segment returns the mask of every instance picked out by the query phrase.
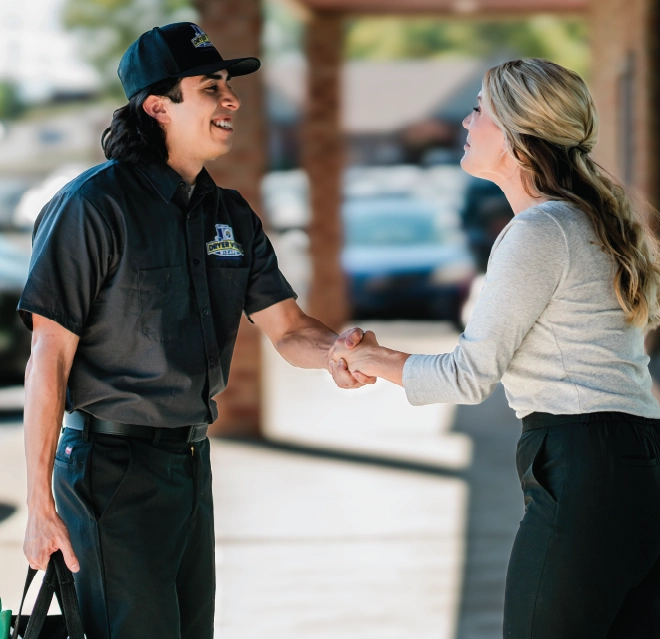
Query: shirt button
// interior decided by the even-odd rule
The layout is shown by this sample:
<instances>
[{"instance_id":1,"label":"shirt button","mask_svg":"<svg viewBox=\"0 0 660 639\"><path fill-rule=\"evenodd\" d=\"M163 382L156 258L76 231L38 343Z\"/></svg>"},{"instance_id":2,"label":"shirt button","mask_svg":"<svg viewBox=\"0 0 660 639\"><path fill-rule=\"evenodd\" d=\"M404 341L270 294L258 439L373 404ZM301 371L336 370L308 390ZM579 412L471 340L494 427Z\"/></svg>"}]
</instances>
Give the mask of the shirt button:
<instances>
[{"instance_id":1,"label":"shirt button","mask_svg":"<svg viewBox=\"0 0 660 639\"><path fill-rule=\"evenodd\" d=\"M214 360L211 360L209 361L210 367L214 367L215 363Z\"/></svg>"},{"instance_id":2,"label":"shirt button","mask_svg":"<svg viewBox=\"0 0 660 639\"><path fill-rule=\"evenodd\" d=\"M181 182L178 184L178 188L181 190L185 190L186 188L186 184L185 182Z\"/></svg>"},{"instance_id":3,"label":"shirt button","mask_svg":"<svg viewBox=\"0 0 660 639\"><path fill-rule=\"evenodd\" d=\"M187 219L193 219L194 215L192 212L187 214Z\"/></svg>"},{"instance_id":4,"label":"shirt button","mask_svg":"<svg viewBox=\"0 0 660 639\"><path fill-rule=\"evenodd\" d=\"M210 312L208 308L204 308L203 310L203 314L206 316L209 316Z\"/></svg>"},{"instance_id":5,"label":"shirt button","mask_svg":"<svg viewBox=\"0 0 660 639\"><path fill-rule=\"evenodd\" d=\"M196 266L200 264L200 260L198 258L194 258L193 260L193 264Z\"/></svg>"}]
</instances>

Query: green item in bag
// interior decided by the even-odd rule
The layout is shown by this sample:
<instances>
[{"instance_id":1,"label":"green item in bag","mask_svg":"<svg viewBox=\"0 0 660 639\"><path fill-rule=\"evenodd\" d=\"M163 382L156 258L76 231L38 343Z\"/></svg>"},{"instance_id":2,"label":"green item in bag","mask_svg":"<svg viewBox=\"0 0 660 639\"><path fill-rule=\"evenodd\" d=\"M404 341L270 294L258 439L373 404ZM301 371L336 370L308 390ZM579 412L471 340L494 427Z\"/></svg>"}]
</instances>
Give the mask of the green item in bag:
<instances>
[{"instance_id":1,"label":"green item in bag","mask_svg":"<svg viewBox=\"0 0 660 639\"><path fill-rule=\"evenodd\" d=\"M10 634L11 616L11 610L2 611L2 605L0 599L0 639L9 639Z\"/></svg>"}]
</instances>

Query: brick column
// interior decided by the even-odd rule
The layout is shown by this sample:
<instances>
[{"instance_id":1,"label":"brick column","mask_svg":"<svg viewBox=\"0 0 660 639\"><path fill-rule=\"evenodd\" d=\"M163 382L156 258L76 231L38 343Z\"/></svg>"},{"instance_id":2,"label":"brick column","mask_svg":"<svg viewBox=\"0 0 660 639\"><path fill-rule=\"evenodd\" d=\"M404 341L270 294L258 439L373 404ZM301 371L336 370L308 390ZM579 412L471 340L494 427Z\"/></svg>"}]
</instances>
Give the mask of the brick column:
<instances>
[{"instance_id":1,"label":"brick column","mask_svg":"<svg viewBox=\"0 0 660 639\"><path fill-rule=\"evenodd\" d=\"M208 164L207 168L218 185L238 190L261 216L260 183L267 165L266 121L261 70L256 73L235 79L231 84L243 102L236 119L237 124L232 150L228 155ZM259 330L243 318L235 349L228 387L223 393L215 398L219 411L219 419L211 426L210 433L214 435L231 435L252 436L260 434L260 385L261 363ZM201 15L201 25L224 59L248 56L260 57L262 20L261 0L196 0L195 4Z\"/></svg>"},{"instance_id":2,"label":"brick column","mask_svg":"<svg viewBox=\"0 0 660 639\"><path fill-rule=\"evenodd\" d=\"M592 0L590 19L592 47L592 66L590 84L600 116L600 137L595 152L597 160L618 177L623 179L624 154L630 149L631 177L629 187L647 198L654 199L657 178L654 166L656 147L652 138L654 114L656 107L651 101L652 94L651 89L655 80L653 76L657 69L651 57L656 38L652 17L657 0ZM626 73L631 76L630 105L625 104L623 83Z\"/></svg>"},{"instance_id":3,"label":"brick column","mask_svg":"<svg viewBox=\"0 0 660 639\"><path fill-rule=\"evenodd\" d=\"M660 99L660 43L657 36L660 25L660 0L651 0L648 15L648 21L646 25L646 37L648 44L649 68L649 83L650 121L649 126L650 148L649 173L651 177L652 186L649 191L648 196L651 202L657 209L660 205L660 119L657 106Z\"/></svg>"},{"instance_id":4,"label":"brick column","mask_svg":"<svg viewBox=\"0 0 660 639\"><path fill-rule=\"evenodd\" d=\"M600 136L596 151L597 159L616 175L620 175L623 154L627 146L632 152L627 161L631 163L632 175L629 187L656 206L660 206L660 163L657 156L660 151L660 129L656 103L660 95L660 68L657 30L660 25L660 0L592 0L590 20L592 47L592 63L591 85L600 117ZM632 63L631 122L630 131L622 130L625 123L621 78ZM645 342L648 353L657 353L660 349L660 329L648 332ZM624 139L630 133L631 140Z\"/></svg>"},{"instance_id":5,"label":"brick column","mask_svg":"<svg viewBox=\"0 0 660 639\"><path fill-rule=\"evenodd\" d=\"M303 134L303 165L309 175L312 218L309 228L312 265L312 277L309 298L309 313L337 330L348 317L349 312L346 296L346 287L339 260L343 241L343 234L341 221L342 177L344 162L344 147L341 126L341 74L343 43L343 20L341 15L332 13L318 13L311 16L307 24L306 47L309 68L308 75L308 98Z\"/></svg>"}]
</instances>

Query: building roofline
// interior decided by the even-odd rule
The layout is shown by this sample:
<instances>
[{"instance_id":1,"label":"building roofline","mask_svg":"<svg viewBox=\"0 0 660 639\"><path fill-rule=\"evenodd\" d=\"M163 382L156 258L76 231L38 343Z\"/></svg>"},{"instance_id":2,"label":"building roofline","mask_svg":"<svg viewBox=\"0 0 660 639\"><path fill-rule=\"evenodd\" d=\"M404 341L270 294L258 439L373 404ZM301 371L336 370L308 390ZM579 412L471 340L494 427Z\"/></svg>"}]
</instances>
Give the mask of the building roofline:
<instances>
[{"instance_id":1,"label":"building roofline","mask_svg":"<svg viewBox=\"0 0 660 639\"><path fill-rule=\"evenodd\" d=\"M469 17L474 18L525 15L537 13L570 14L584 14L589 10L590 0L281 0L297 6L303 13L308 15L315 12L369 15L386 14L434 14Z\"/></svg>"}]
</instances>

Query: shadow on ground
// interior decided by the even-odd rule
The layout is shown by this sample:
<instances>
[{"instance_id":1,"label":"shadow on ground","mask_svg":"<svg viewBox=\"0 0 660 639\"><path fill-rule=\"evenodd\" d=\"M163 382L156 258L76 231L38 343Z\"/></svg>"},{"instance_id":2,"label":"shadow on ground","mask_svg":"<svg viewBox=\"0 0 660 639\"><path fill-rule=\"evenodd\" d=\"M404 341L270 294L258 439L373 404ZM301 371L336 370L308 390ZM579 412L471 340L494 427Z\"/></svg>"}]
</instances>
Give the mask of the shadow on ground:
<instances>
[{"instance_id":1,"label":"shadow on ground","mask_svg":"<svg viewBox=\"0 0 660 639\"><path fill-rule=\"evenodd\" d=\"M4 411L0 410L0 426L12 424L14 426L18 423L23 423L23 409L18 409L16 410L10 410Z\"/></svg>"},{"instance_id":2,"label":"shadow on ground","mask_svg":"<svg viewBox=\"0 0 660 639\"><path fill-rule=\"evenodd\" d=\"M473 442L473 460L469 468L461 471L411 462L380 458L376 456L264 440L230 439L249 445L284 451L297 455L312 456L398 469L404 472L412 472L464 479L469 486L469 501L467 505L466 552L456 635L456 639L501 639L505 580L509 556L517 528L523 513L523 501L515 465L515 448L521 432L521 424L507 403L503 388L500 384L491 396L480 405L458 405L451 431L467 434Z\"/></svg>"},{"instance_id":3,"label":"shadow on ground","mask_svg":"<svg viewBox=\"0 0 660 639\"><path fill-rule=\"evenodd\" d=\"M8 504L0 503L0 522L1 522L10 517L16 510L16 508Z\"/></svg>"},{"instance_id":4,"label":"shadow on ground","mask_svg":"<svg viewBox=\"0 0 660 639\"><path fill-rule=\"evenodd\" d=\"M468 482L470 494L466 535L466 554L456 639L499 639L502 635L504 589L509 556L518 527L524 513L523 501L515 464L515 448L521 433L521 423L507 404L503 388L500 384L494 393L480 405L458 405L453 430L471 436L473 443L473 461L463 478Z\"/></svg>"}]
</instances>

